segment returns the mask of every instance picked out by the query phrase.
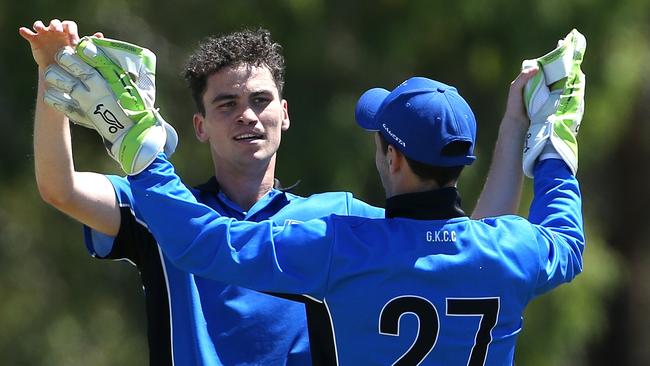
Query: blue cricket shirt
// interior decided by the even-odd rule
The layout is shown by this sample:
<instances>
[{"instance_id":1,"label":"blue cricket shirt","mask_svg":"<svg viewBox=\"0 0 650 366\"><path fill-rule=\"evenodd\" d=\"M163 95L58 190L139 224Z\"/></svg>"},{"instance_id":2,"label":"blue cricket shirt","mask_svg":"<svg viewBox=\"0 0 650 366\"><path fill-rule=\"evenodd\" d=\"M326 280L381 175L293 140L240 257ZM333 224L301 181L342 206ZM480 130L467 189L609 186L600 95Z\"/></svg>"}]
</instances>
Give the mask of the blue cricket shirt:
<instances>
[{"instance_id":1,"label":"blue cricket shirt","mask_svg":"<svg viewBox=\"0 0 650 366\"><path fill-rule=\"evenodd\" d=\"M537 165L534 185L535 195L528 220L513 215L475 220L466 217L426 220L410 218L407 206L399 216L388 208L384 219L332 215L300 224L284 225L271 221L253 223L225 217L200 202L181 184L170 163L160 156L145 172L129 178L140 213L169 259L181 268L202 276L259 290L306 295L322 303L328 312L335 342L337 362L342 365L509 365L513 363L516 337L522 328L522 315L526 305L535 297L573 278L582 270L583 234L580 191L577 181L562 160L545 160Z\"/></svg>"}]
</instances>

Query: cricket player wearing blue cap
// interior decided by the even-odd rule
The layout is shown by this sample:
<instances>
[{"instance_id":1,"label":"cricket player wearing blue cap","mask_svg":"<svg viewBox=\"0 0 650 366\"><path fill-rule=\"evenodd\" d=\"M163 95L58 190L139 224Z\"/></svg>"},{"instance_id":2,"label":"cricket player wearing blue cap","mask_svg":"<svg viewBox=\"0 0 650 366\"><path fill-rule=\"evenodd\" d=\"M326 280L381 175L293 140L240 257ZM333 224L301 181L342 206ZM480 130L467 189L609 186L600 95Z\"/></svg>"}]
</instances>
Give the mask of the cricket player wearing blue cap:
<instances>
[{"instance_id":1,"label":"cricket player wearing blue cap","mask_svg":"<svg viewBox=\"0 0 650 366\"><path fill-rule=\"evenodd\" d=\"M376 165L387 195L385 219L377 219L334 215L300 224L280 226L268 221L256 223L233 220L199 203L182 184L162 154L145 172L129 177L141 213L165 253L178 266L198 275L265 291L308 295L323 304L330 317L337 362L342 365L509 365L513 363L516 338L522 327L522 314L529 300L575 277L582 269L583 235L580 191L575 177L563 159L538 160L535 168L534 193L529 219L510 215L471 221L459 207L455 185L462 166L472 164L477 123L470 107L452 86L424 78L411 78L393 90L371 89L358 102L356 118L361 127L376 131ZM529 72L524 70L511 87L511 100L519 100L519 111L523 114L522 89Z\"/></svg>"}]
</instances>

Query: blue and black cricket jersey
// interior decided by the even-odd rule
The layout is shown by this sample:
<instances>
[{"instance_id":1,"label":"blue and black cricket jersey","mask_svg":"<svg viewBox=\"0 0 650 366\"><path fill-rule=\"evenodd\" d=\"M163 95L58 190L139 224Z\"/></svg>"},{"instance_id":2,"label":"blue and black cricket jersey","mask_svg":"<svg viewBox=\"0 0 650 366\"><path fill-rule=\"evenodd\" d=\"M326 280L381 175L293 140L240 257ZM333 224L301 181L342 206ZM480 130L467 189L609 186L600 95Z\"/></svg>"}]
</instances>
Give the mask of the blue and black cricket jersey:
<instances>
[{"instance_id":1,"label":"blue and black cricket jersey","mask_svg":"<svg viewBox=\"0 0 650 366\"><path fill-rule=\"evenodd\" d=\"M534 184L535 193L528 220L517 216L505 216L476 220L457 214L451 207L454 201L444 190L395 197L387 202L386 219L377 219L334 215L294 225L283 225L270 220L254 223L223 217L210 207L203 205L183 186L164 157L160 157L143 173L129 178L139 211L169 259L183 269L204 277L266 291L307 295L324 304L330 317L337 361L340 365L509 365L513 363L516 338L522 328L522 313L531 299L573 278L582 270L583 234L580 191L577 181L562 160L545 160L537 165ZM444 219L424 215L427 200L447 200L450 208Z\"/></svg>"},{"instance_id":2,"label":"blue and black cricket jersey","mask_svg":"<svg viewBox=\"0 0 650 366\"><path fill-rule=\"evenodd\" d=\"M137 266L141 276L145 295L151 365L201 366L218 365L311 365L309 340L318 346L311 351L315 365L328 365L333 363L331 328L318 325L329 324L327 314L319 304L303 296L270 295L227 284L221 281L199 277L178 268L162 252L143 220L127 179L115 176L108 176L115 190L121 210L121 223L119 233L114 239L85 227L86 246L92 255L99 258L128 260ZM385 211L354 199L350 193L323 193L304 198L275 188L254 205L248 212L244 212L220 191L216 179L212 178L209 182L191 190L197 200L221 215L243 220L257 221L270 220L280 226L293 222L305 221L331 214L383 217ZM315 330L308 335L305 310L309 316L310 327ZM161 207L158 215L173 217Z\"/></svg>"}]
</instances>

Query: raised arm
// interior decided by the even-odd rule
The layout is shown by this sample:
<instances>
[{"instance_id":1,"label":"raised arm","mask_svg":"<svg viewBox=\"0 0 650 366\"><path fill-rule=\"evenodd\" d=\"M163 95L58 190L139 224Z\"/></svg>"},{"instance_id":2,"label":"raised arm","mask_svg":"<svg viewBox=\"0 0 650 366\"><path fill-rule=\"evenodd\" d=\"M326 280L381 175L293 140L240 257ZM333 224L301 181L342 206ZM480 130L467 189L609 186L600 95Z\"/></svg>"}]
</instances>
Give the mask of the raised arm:
<instances>
[{"instance_id":1,"label":"raised arm","mask_svg":"<svg viewBox=\"0 0 650 366\"><path fill-rule=\"evenodd\" d=\"M583 117L586 80L581 67L586 48L586 38L574 28L558 45L554 50L536 59L524 61L524 66L534 63L542 70L527 87L525 95L525 105L531 120L531 126L526 136L526 148L523 155L523 168L526 175L534 178L534 198L530 209L529 220L538 232L538 246L540 257L540 272L537 277L536 293L540 294L564 282L571 281L583 268L582 256L585 246L580 190L576 176L578 165L578 150L577 133Z\"/></svg>"},{"instance_id":2,"label":"raised arm","mask_svg":"<svg viewBox=\"0 0 650 366\"><path fill-rule=\"evenodd\" d=\"M44 201L77 220L99 231L109 235L117 235L120 223L120 214L113 187L105 176L95 173L75 171L72 152L69 122L68 118L44 102L45 81L44 77L45 69L54 62L54 56L61 47L74 45L79 39L76 23L69 21L61 21L54 19L46 26L40 21L35 22L32 29L20 27L19 34L30 43L33 57L38 67L38 88L35 111L34 126L34 151L36 180L41 197Z\"/></svg>"},{"instance_id":3,"label":"raised arm","mask_svg":"<svg viewBox=\"0 0 650 366\"><path fill-rule=\"evenodd\" d=\"M221 215L211 208L198 202L175 173L172 165L160 155L145 171L129 177L138 215L143 218L165 254L177 267L200 276L247 287L255 290L284 293L307 294L317 298L324 297L333 242L328 235L328 219L312 220L304 223L279 226L268 220L260 222L239 221Z\"/></svg>"},{"instance_id":4,"label":"raised arm","mask_svg":"<svg viewBox=\"0 0 650 366\"><path fill-rule=\"evenodd\" d=\"M472 214L472 218L477 219L490 216L495 216L516 213L519 206L523 179L522 164L522 150L526 132L529 126L529 121L523 104L523 89L527 81L537 73L538 68L531 68L522 71L511 84L506 105L506 110L500 125L498 136L486 182L478 200L477 204Z\"/></svg>"}]
</instances>

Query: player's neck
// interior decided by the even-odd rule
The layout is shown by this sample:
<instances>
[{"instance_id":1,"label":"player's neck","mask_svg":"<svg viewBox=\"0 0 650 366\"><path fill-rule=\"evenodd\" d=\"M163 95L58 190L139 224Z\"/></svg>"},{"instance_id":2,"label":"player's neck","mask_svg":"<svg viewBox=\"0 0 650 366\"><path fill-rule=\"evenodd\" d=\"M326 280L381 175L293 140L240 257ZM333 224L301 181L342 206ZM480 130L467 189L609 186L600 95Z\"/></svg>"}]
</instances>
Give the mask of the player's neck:
<instances>
[{"instance_id":1,"label":"player's neck","mask_svg":"<svg viewBox=\"0 0 650 366\"><path fill-rule=\"evenodd\" d=\"M215 175L221 190L227 197L238 205L242 210L247 211L258 201L272 189L274 185L275 159L274 155L268 163L253 165L228 165L230 164L219 165L215 163Z\"/></svg>"},{"instance_id":2,"label":"player's neck","mask_svg":"<svg viewBox=\"0 0 650 366\"><path fill-rule=\"evenodd\" d=\"M423 192L429 191L441 188L434 180L421 180L410 171L406 173L401 172L390 177L390 182L387 188L386 194L387 198L403 194Z\"/></svg>"}]
</instances>

